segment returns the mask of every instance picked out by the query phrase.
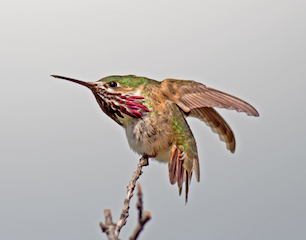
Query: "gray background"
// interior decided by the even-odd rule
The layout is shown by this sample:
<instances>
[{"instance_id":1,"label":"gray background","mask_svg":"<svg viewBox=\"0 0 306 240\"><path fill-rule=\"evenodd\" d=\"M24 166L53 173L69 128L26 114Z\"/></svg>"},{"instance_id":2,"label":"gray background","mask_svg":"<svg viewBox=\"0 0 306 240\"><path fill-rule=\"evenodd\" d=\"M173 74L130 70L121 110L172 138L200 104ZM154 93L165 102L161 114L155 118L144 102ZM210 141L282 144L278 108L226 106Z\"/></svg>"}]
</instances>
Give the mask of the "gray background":
<instances>
[{"instance_id":1,"label":"gray background","mask_svg":"<svg viewBox=\"0 0 306 240\"><path fill-rule=\"evenodd\" d=\"M151 161L140 180L143 188L145 209L151 210L153 217L139 239L306 239L305 134L305 66L306 18L304 1L265 0L247 1L232 0L196 1L83 1L1 0L0 5L0 64L1 72L0 104L1 110L0 145L0 240L19 239L106 239L97 224L104 219L103 209L111 208L115 222L120 214L128 182L140 157L129 149L123 130L102 112L89 90L76 84L49 77L55 74L91 81L113 74L134 74L160 80L167 78L192 79L242 98L256 107L261 116L256 118L226 110L219 110L235 132L237 143L236 154L231 154L205 124L195 119L188 119L196 138L200 157L201 182L192 181L188 205L184 205L184 198L178 196L177 186L170 186L166 165ZM136 223L136 198L132 199L129 223L122 229L121 238L126 240Z\"/></svg>"}]
</instances>

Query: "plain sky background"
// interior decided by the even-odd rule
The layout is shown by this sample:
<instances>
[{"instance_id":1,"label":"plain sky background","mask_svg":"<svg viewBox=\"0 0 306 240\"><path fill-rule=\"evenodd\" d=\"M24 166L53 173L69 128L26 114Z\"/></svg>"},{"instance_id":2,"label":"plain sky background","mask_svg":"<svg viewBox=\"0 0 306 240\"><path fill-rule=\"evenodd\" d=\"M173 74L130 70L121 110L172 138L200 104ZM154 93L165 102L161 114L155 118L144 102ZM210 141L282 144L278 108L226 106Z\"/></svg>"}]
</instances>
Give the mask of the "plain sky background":
<instances>
[{"instance_id":1,"label":"plain sky background","mask_svg":"<svg viewBox=\"0 0 306 240\"><path fill-rule=\"evenodd\" d=\"M0 0L0 72L1 76L0 97L1 120L0 131L0 240L60 240L107 239L97 224L104 219L103 209L110 208L115 222L119 218L128 182L140 157L130 150L123 129L103 113L89 90L76 84L50 77L51 73L93 82L105 76L132 74L160 80L167 78L191 79L236 96L252 104L261 113L259 118L249 117L245 114L226 110L219 111L233 129L237 143L236 154L231 154L217 136L203 123L195 119L188 119L197 141L200 160L201 182L192 181L188 203L185 207L184 197L179 197L177 187L169 184L167 166L152 160L140 179L144 194L144 208L152 212L153 217L139 239L192 239L227 240L306 239L306 148L305 144L306 36L306 1L264 0L239 1L219 0L184 1L180 0L150 1L142 0L76 1ZM127 239L136 223L136 198L132 198L129 221L120 234L121 239Z\"/></svg>"}]
</instances>

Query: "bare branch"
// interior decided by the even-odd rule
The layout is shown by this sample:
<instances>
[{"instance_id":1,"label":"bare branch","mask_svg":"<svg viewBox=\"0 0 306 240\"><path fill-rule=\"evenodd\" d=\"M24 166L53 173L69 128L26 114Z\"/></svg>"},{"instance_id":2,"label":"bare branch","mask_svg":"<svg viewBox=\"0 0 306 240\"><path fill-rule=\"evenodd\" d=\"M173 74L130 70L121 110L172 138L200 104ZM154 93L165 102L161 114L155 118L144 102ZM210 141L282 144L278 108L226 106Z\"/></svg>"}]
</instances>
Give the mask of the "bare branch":
<instances>
[{"instance_id":1,"label":"bare branch","mask_svg":"<svg viewBox=\"0 0 306 240\"><path fill-rule=\"evenodd\" d=\"M129 239L130 240L136 240L140 233L144 228L145 223L151 219L151 213L148 211L145 212L144 216L142 216L143 209L142 194L143 196L142 191L140 185L140 184L137 185L138 191L138 201L137 206L139 213L138 223Z\"/></svg>"},{"instance_id":2,"label":"bare branch","mask_svg":"<svg viewBox=\"0 0 306 240\"><path fill-rule=\"evenodd\" d=\"M109 209L105 209L107 210L104 210L105 218L105 224L101 222L100 225L102 231L106 233L109 240L119 240L118 238L118 234L116 237L115 233L116 223L115 225L112 221L112 217L111 212Z\"/></svg>"},{"instance_id":3,"label":"bare branch","mask_svg":"<svg viewBox=\"0 0 306 240\"><path fill-rule=\"evenodd\" d=\"M138 163L136 171L133 174L132 178L129 183L127 187L127 192L126 196L124 200L124 204L122 212L120 216L120 218L117 224L116 224L112 222L112 217L111 212L108 208L104 211L105 217L105 225L102 221L100 224L102 231L106 233L109 240L119 240L118 236L122 227L126 224L126 220L129 215L129 207L131 197L132 199L134 189L135 189L136 182L142 173L142 167L148 165L148 158L147 156L143 156ZM149 220L151 216L150 212L146 212L144 218L142 218L146 221L144 223ZM140 215L139 215L141 219L142 211L141 209ZM142 229L141 228L137 235L139 234L139 233ZM142 204L142 199L141 201L141 206ZM141 193L141 188L140 191ZM142 192L141 195L142 197Z\"/></svg>"},{"instance_id":4,"label":"bare branch","mask_svg":"<svg viewBox=\"0 0 306 240\"><path fill-rule=\"evenodd\" d=\"M127 187L127 194L125 199L124 200L124 205L120 218L118 222L115 230L115 234L118 236L121 229L126 223L126 220L129 215L129 206L130 200L133 195L133 193L137 179L139 178L142 173L142 167L148 165L148 158L147 156L143 156L138 163L136 171L133 174L133 176L129 183Z\"/></svg>"},{"instance_id":5,"label":"bare branch","mask_svg":"<svg viewBox=\"0 0 306 240\"><path fill-rule=\"evenodd\" d=\"M137 185L138 195L138 199L137 208L139 212L138 220L140 221L142 217L143 208L142 204L143 206L142 197L143 195L141 187L139 183Z\"/></svg>"}]
</instances>

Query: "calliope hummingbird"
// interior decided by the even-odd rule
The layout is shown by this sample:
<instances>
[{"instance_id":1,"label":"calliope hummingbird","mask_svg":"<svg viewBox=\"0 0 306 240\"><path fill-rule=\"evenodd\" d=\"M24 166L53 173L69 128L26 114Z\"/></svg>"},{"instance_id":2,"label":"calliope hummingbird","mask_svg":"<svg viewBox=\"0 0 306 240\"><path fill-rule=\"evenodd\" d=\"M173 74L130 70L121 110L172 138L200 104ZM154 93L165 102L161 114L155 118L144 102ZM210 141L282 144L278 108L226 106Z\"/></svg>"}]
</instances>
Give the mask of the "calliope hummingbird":
<instances>
[{"instance_id":1,"label":"calliope hummingbird","mask_svg":"<svg viewBox=\"0 0 306 240\"><path fill-rule=\"evenodd\" d=\"M144 77L140 77L132 75L121 76L117 75L105 77L95 82L86 82L56 75L52 75L53 77L63 79L77 83L87 87L92 91L96 99L102 110L118 124L124 127L129 145L136 152L146 159L153 158L158 161L168 163L170 184L177 184L181 195L183 183L185 184L185 197L187 203L188 190L193 172L198 182L200 179L199 162L196 144L194 137L186 120L187 117L193 117L205 122L226 144L227 149L233 153L235 150L235 138L233 132L228 124L218 113L214 108L222 108L244 112L250 116L260 116L255 108L246 102L238 98L191 80L166 79L161 82Z\"/></svg>"}]
</instances>

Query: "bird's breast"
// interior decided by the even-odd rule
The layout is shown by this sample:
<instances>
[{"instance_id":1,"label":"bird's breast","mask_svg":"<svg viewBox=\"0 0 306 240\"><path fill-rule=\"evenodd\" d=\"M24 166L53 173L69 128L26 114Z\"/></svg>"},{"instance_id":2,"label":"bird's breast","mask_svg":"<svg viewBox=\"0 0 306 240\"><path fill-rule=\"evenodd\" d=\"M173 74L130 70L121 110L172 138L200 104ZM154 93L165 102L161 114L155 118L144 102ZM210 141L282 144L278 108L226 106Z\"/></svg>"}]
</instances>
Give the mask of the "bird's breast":
<instances>
[{"instance_id":1,"label":"bird's breast","mask_svg":"<svg viewBox=\"0 0 306 240\"><path fill-rule=\"evenodd\" d=\"M133 150L139 154L143 155L147 155L160 161L169 161L170 157L169 152L173 143L173 135L171 130L171 126L168 120L163 117L156 114L145 113L142 118L138 118L130 119L129 123L124 125L126 132L127 139L130 146Z\"/></svg>"}]
</instances>

